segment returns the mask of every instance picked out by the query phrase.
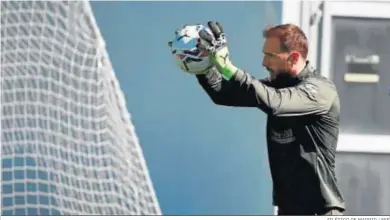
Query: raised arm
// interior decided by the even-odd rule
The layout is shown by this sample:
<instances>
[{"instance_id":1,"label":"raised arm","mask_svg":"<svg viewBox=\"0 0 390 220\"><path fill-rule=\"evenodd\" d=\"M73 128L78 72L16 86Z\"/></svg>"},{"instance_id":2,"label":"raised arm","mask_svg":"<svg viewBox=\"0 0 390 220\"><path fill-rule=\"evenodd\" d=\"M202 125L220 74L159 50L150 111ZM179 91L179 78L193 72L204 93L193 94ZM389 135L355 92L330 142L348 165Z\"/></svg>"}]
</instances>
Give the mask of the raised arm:
<instances>
[{"instance_id":1,"label":"raised arm","mask_svg":"<svg viewBox=\"0 0 390 220\"><path fill-rule=\"evenodd\" d=\"M311 78L303 81L295 87L291 87L279 89L274 88L266 85L260 81L253 79L248 73L238 70L229 81L234 85L241 85L242 91L246 91L252 100L257 100L257 106L268 114L279 116L298 116L312 114L323 114L329 111L333 103L337 97L337 92L335 86L330 82L320 76Z\"/></svg>"},{"instance_id":2,"label":"raised arm","mask_svg":"<svg viewBox=\"0 0 390 220\"><path fill-rule=\"evenodd\" d=\"M258 103L254 96L250 94L255 91L250 91L250 88L245 84L240 84L233 81L227 80L220 74L216 68L212 68L204 75L196 75L199 83L214 103L219 105L239 107L257 107ZM256 79L250 77L254 80Z\"/></svg>"},{"instance_id":3,"label":"raised arm","mask_svg":"<svg viewBox=\"0 0 390 220\"><path fill-rule=\"evenodd\" d=\"M327 112L330 108L337 96L337 93L334 85L325 79L319 77L307 80L294 87L285 88L281 89L277 89L267 85L267 81L258 80L242 70L238 70L233 74L229 80L224 79L218 71L214 70L205 75L197 76L198 80L200 84L210 97L215 104L230 106L257 107L266 113L277 116L295 116L311 114L322 114Z\"/></svg>"}]
</instances>

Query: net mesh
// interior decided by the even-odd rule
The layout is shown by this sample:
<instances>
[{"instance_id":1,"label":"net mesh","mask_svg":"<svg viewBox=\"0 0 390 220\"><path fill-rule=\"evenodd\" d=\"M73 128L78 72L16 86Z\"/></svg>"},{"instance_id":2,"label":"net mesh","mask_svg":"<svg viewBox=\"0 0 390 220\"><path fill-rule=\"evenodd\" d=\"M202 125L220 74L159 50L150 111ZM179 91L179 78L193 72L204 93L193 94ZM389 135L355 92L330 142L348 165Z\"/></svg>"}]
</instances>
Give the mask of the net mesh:
<instances>
[{"instance_id":1,"label":"net mesh","mask_svg":"<svg viewBox=\"0 0 390 220\"><path fill-rule=\"evenodd\" d=\"M1 148L2 170L2 215L157 215L161 213L141 150L123 96L106 52L103 39L96 24L89 2L85 1L1 1Z\"/></svg>"}]
</instances>

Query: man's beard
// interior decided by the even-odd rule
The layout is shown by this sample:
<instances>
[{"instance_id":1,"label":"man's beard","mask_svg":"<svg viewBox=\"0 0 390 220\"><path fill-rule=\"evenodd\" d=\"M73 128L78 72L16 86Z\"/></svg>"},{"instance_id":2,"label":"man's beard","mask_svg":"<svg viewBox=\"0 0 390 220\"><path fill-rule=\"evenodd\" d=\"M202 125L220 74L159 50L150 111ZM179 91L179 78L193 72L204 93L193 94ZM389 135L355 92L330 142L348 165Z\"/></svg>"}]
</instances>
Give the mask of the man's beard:
<instances>
[{"instance_id":1,"label":"man's beard","mask_svg":"<svg viewBox=\"0 0 390 220\"><path fill-rule=\"evenodd\" d=\"M286 71L283 71L279 72L272 77L271 76L271 81L272 85L276 88L283 88L292 86L296 85L297 81L297 78L293 76L292 75L292 74Z\"/></svg>"}]
</instances>

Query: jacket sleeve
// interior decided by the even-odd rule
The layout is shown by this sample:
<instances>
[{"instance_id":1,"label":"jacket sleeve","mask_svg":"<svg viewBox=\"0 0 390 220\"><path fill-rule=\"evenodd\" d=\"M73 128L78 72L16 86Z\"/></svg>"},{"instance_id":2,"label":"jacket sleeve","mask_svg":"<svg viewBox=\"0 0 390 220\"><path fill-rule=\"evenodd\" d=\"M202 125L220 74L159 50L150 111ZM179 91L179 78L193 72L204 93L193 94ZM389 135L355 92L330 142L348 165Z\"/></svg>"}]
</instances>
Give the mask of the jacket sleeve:
<instances>
[{"instance_id":1,"label":"jacket sleeve","mask_svg":"<svg viewBox=\"0 0 390 220\"><path fill-rule=\"evenodd\" d=\"M274 88L270 86L264 81L258 80L242 70L238 70L230 80L225 80L215 69L206 75L198 76L198 80L200 84L215 104L230 106L253 107L257 107L266 113L277 116L299 116L311 114L325 114L330 108L337 95L334 85L328 81L313 77L305 80L297 86L279 89Z\"/></svg>"},{"instance_id":2,"label":"jacket sleeve","mask_svg":"<svg viewBox=\"0 0 390 220\"><path fill-rule=\"evenodd\" d=\"M205 75L197 75L198 82L208 95L215 104L220 105L238 107L257 107L258 103L257 100L253 99L253 96L250 96L251 92L253 94L245 84L241 84L237 81L229 80L229 81L222 77L222 75L214 67Z\"/></svg>"}]
</instances>

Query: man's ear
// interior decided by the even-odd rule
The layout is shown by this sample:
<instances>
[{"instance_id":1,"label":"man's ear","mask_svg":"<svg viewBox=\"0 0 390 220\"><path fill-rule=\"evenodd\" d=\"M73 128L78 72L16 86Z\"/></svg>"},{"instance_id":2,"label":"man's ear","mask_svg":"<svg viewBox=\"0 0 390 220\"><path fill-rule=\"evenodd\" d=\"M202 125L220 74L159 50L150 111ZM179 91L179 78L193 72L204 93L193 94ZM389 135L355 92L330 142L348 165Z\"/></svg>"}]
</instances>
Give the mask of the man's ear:
<instances>
[{"instance_id":1,"label":"man's ear","mask_svg":"<svg viewBox=\"0 0 390 220\"><path fill-rule=\"evenodd\" d=\"M294 51L292 52L291 52L288 58L289 63L292 65L296 64L298 62L300 55L298 52Z\"/></svg>"}]
</instances>

